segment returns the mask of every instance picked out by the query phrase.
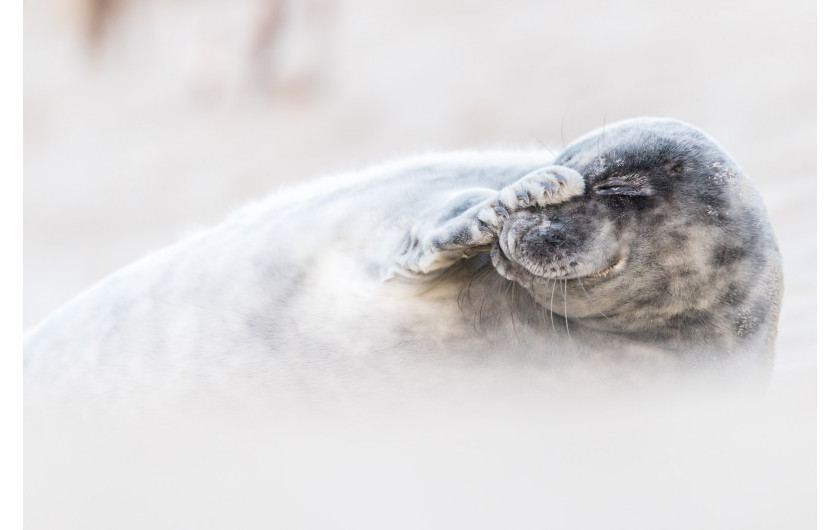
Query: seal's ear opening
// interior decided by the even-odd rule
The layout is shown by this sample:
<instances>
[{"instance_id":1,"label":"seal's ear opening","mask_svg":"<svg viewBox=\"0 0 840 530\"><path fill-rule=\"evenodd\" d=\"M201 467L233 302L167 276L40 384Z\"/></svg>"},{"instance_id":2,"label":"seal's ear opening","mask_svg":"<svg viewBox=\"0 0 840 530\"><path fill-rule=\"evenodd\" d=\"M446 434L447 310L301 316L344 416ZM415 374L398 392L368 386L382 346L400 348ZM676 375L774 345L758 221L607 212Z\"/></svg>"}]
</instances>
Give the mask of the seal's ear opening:
<instances>
[{"instance_id":1,"label":"seal's ear opening","mask_svg":"<svg viewBox=\"0 0 840 530\"><path fill-rule=\"evenodd\" d=\"M666 170L673 174L678 175L682 175L684 172L684 163L680 160L675 161L667 160L663 166Z\"/></svg>"},{"instance_id":2,"label":"seal's ear opening","mask_svg":"<svg viewBox=\"0 0 840 530\"><path fill-rule=\"evenodd\" d=\"M594 192L599 195L645 196L650 196L654 194L654 190L645 176L640 174L631 174L608 178L608 179L602 182L598 183L594 186Z\"/></svg>"}]
</instances>

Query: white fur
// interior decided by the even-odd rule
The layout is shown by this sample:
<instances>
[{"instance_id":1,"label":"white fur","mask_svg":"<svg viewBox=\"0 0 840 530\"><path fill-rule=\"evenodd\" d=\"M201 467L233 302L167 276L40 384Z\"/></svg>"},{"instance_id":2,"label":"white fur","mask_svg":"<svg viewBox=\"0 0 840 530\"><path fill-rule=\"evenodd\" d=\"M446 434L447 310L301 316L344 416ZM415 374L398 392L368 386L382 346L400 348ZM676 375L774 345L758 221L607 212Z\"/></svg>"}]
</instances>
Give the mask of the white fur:
<instances>
[{"instance_id":1,"label":"white fur","mask_svg":"<svg viewBox=\"0 0 840 530\"><path fill-rule=\"evenodd\" d=\"M454 352L484 352L486 345L458 310L456 285L438 285L432 293L421 283L391 278L406 232L439 212L441 204L459 190L482 188L491 194L529 173L526 183L543 177L530 171L551 163L551 157L541 152L468 152L426 156L387 164L361 172L338 175L279 191L264 200L244 207L215 228L195 234L111 275L73 300L26 335L24 349L28 393L88 394L112 397L155 393L193 383L226 385L228 380L257 378L273 384L321 388L325 385L344 385L361 376L389 381L397 367L431 354L455 363ZM567 187L554 184L555 201L583 191L581 178L570 173Z\"/></svg>"}]
</instances>

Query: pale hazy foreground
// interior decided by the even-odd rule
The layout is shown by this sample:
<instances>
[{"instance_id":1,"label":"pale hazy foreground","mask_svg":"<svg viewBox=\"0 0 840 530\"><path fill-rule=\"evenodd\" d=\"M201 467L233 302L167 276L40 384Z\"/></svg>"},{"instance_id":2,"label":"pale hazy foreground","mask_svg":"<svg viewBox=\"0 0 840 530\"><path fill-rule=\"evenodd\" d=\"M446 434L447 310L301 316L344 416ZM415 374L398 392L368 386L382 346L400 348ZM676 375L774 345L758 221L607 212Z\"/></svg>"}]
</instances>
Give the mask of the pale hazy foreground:
<instances>
[{"instance_id":1,"label":"pale hazy foreground","mask_svg":"<svg viewBox=\"0 0 840 530\"><path fill-rule=\"evenodd\" d=\"M436 508L425 514L452 514L452 526L508 526L509 520L548 521L553 502L566 499L566 520L606 527L618 519L628 526L681 521L683 528L808 528L814 521L816 286L816 5L717 1L687 4L648 0L637 2L463 2L158 0L154 1L32 0L24 4L24 320L27 328L99 278L198 227L214 224L237 205L287 184L416 152L499 146L547 147L554 150L600 124L640 115L676 117L705 129L731 153L763 191L785 259L786 287L777 346L777 372L765 401L733 408L726 400L681 399L678 406L610 406L596 400L581 412L570 399L555 411L533 396L519 398L534 414L518 418L515 398L506 410L480 406L461 443L453 443L443 425L420 414L427 444L395 427L372 442L362 431L329 425L347 436L340 447L311 425L293 437L281 423L214 438L204 450L229 455L208 467L200 458L184 463L190 441L213 425L183 435L171 452L150 442L149 467L130 461L137 440L129 436L114 445L77 436L58 452L33 430L28 439L29 455L51 454L53 460L27 457L25 513L31 527L47 527L63 514L70 527L104 527L135 505L127 499L148 489L163 509L134 513L135 526L177 526L179 515L214 512L197 499L214 498L217 510L234 518L241 503L259 506L284 496L297 507L282 515L255 507L252 523L308 521L315 527L329 526L330 518L314 517L320 494L336 512L363 517L364 496L351 477L367 475L369 489L385 497L379 523L412 511L398 499L414 494ZM173 482L204 487L202 495L151 487L167 465L176 471ZM93 491L124 510L91 512L95 502L78 491ZM211 486L218 473L236 475L250 487ZM240 466L233 449L253 439L251 458ZM89 18L90 6L110 7L112 16ZM285 476L280 492L272 490L274 473ZM598 515L600 497L616 511ZM71 486L82 475L87 489ZM464 517L482 511L487 519Z\"/></svg>"}]
</instances>

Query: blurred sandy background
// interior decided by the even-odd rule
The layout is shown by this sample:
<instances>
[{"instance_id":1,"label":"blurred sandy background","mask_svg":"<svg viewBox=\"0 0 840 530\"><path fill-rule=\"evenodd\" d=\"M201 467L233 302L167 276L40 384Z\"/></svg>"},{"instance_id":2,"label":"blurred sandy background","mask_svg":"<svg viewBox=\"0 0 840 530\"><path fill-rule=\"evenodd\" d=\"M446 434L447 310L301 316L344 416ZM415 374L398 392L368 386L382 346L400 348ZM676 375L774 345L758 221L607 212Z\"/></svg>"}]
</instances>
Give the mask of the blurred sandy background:
<instances>
[{"instance_id":1,"label":"blurred sandy background","mask_svg":"<svg viewBox=\"0 0 840 530\"><path fill-rule=\"evenodd\" d=\"M459 2L358 0L24 0L24 327L29 327L96 280L198 226L213 225L236 206L285 184L421 151L501 146L548 147L555 150L602 123L642 115L675 117L703 128L722 144L756 182L770 211L785 260L785 286L773 394L800 431L785 448L798 450L797 458L783 457L789 486L752 499L756 503L800 495L782 520L771 513L762 528L807 528L812 520L810 498L815 450L816 286L816 4L811 2L706 1L689 3L660 0L609 2L463 0ZM756 433L752 441L777 432L778 423Z\"/></svg>"}]
</instances>

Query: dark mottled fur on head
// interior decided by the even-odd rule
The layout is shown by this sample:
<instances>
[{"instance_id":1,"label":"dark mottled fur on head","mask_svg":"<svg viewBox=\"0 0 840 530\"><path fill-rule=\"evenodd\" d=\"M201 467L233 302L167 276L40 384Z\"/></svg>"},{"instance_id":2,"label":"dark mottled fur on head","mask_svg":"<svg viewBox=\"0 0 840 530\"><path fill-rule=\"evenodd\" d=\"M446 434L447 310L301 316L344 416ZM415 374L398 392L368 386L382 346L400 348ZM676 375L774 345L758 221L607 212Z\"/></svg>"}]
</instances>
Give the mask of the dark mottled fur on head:
<instances>
[{"instance_id":1,"label":"dark mottled fur on head","mask_svg":"<svg viewBox=\"0 0 840 530\"><path fill-rule=\"evenodd\" d=\"M502 275L526 288L538 302L586 327L698 356L737 356L746 352L770 360L781 296L781 258L762 202L746 175L718 144L696 128L674 120L638 119L619 123L581 138L560 154L556 163L578 170L586 181L586 193L563 204L516 213L505 226L492 252L494 264ZM558 281L564 287L562 302L557 292Z\"/></svg>"}]
</instances>

